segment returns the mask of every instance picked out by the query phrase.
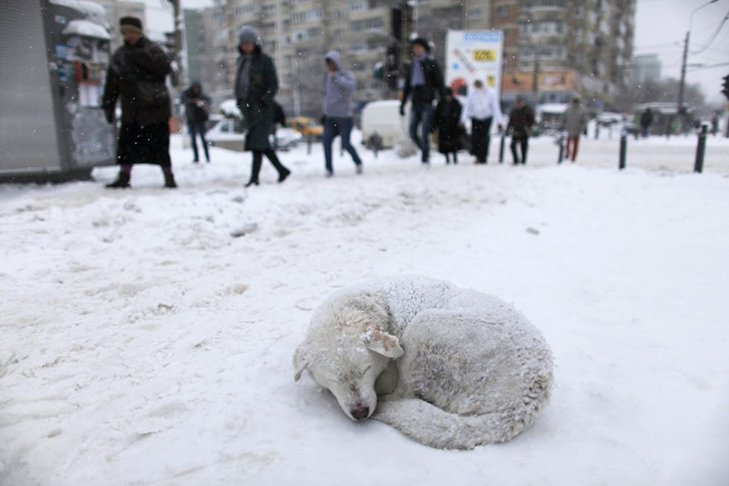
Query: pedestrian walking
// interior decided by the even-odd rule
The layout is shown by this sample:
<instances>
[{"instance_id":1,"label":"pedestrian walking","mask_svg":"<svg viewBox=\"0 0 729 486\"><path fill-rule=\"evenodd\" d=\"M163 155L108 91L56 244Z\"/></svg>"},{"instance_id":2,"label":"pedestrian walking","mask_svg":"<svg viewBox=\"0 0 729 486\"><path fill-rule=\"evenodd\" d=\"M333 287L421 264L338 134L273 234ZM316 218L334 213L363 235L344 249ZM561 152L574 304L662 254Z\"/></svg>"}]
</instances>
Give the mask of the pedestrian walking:
<instances>
[{"instance_id":1,"label":"pedestrian walking","mask_svg":"<svg viewBox=\"0 0 729 486\"><path fill-rule=\"evenodd\" d=\"M441 70L434 58L429 54L430 46L426 38L416 37L411 42L413 59L406 73L402 100L400 107L400 115L404 117L406 101L411 98L411 108L409 124L409 136L422 153L421 160L423 164L429 164L430 146L430 136L434 111L433 101L440 99L443 87L443 78Z\"/></svg>"},{"instance_id":2,"label":"pedestrian walking","mask_svg":"<svg viewBox=\"0 0 729 486\"><path fill-rule=\"evenodd\" d=\"M513 165L521 164L526 165L528 147L528 140L531 134L532 128L535 122L535 115L534 111L530 106L526 104L524 97L521 95L517 95L516 102L509 115L509 121L507 127L507 134L511 134L511 142L510 146L513 158ZM521 159L519 156L517 148L521 149Z\"/></svg>"},{"instance_id":3,"label":"pedestrian walking","mask_svg":"<svg viewBox=\"0 0 729 486\"><path fill-rule=\"evenodd\" d=\"M439 152L445 155L446 159L446 164L450 164L450 156L452 153L454 165L458 163L457 154L459 148L460 122L462 107L461 103L454 97L453 91L450 87L446 87L443 91L443 97L436 107L433 123L433 130L437 130L438 148Z\"/></svg>"},{"instance_id":4,"label":"pedestrian walking","mask_svg":"<svg viewBox=\"0 0 729 486\"><path fill-rule=\"evenodd\" d=\"M247 126L244 150L252 152L252 165L250 178L245 187L259 184L259 174L261 169L263 155L267 157L277 170L279 183L283 182L291 173L279 160L268 139L274 122L274 100L278 87L276 70L272 59L262 51L260 37L257 30L249 26L244 26L239 33L239 56L236 62L235 70L236 74L234 90L238 106Z\"/></svg>"},{"instance_id":5,"label":"pedestrian walking","mask_svg":"<svg viewBox=\"0 0 729 486\"><path fill-rule=\"evenodd\" d=\"M471 135L472 153L476 156L476 164L486 164L489 151L491 126L495 119L500 133L503 129L503 115L501 111L497 93L493 88L487 87L483 80L479 78L474 83L473 88L469 90L466 102L461 115L461 124L465 126L466 120L471 119Z\"/></svg>"},{"instance_id":6,"label":"pedestrian walking","mask_svg":"<svg viewBox=\"0 0 729 486\"><path fill-rule=\"evenodd\" d=\"M574 162L576 158L579 144L579 139L587 124L588 120L587 113L581 105L581 100L576 94L572 99L571 103L565 112L562 129L567 131L566 158Z\"/></svg>"},{"instance_id":7,"label":"pedestrian walking","mask_svg":"<svg viewBox=\"0 0 729 486\"><path fill-rule=\"evenodd\" d=\"M205 136L207 129L207 122L209 119L209 113L211 100L207 95L203 93L201 82L194 81L181 95L181 101L184 105L186 118L194 156L193 163L199 163L199 155L196 140L198 135L200 138L206 162L210 163L210 159L207 142Z\"/></svg>"},{"instance_id":8,"label":"pedestrian walking","mask_svg":"<svg viewBox=\"0 0 729 486\"><path fill-rule=\"evenodd\" d=\"M356 78L352 72L342 68L342 56L339 51L333 50L326 53L325 60L328 69L323 78L322 91L323 97L322 106L324 122L324 128L322 141L324 149L326 176L331 178L334 174L332 160L332 146L334 138L339 134L341 141L341 149L349 153L355 165L357 174L362 174L362 162L356 150L350 143L350 136L354 123L354 117L352 105L352 96L357 86Z\"/></svg>"},{"instance_id":9,"label":"pedestrian walking","mask_svg":"<svg viewBox=\"0 0 729 486\"><path fill-rule=\"evenodd\" d=\"M118 139L116 160L121 169L115 181L105 186L109 188L130 188L130 179L133 166L140 163L155 164L160 166L164 174L165 188L176 188L169 151L169 119L171 115L171 100L165 81L167 75L171 70L170 61L162 48L144 36L142 20L128 16L120 18L120 29L125 43L113 53L106 77L106 83L102 97L102 107L109 123L115 123L115 111L118 100L121 106L121 123Z\"/></svg>"},{"instance_id":10,"label":"pedestrian walking","mask_svg":"<svg viewBox=\"0 0 729 486\"><path fill-rule=\"evenodd\" d=\"M646 138L650 135L650 128L652 124L653 120L653 113L651 108L646 108L646 110L642 113L640 117L641 137Z\"/></svg>"}]
</instances>

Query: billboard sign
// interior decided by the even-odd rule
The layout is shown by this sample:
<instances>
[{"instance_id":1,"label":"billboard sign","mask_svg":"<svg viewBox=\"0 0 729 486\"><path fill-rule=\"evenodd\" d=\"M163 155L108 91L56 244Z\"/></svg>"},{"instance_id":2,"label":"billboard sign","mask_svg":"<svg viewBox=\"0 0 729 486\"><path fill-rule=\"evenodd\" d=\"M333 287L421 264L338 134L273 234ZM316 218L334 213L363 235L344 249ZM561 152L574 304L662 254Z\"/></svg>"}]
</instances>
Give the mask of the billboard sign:
<instances>
[{"instance_id":1,"label":"billboard sign","mask_svg":"<svg viewBox=\"0 0 729 486\"><path fill-rule=\"evenodd\" d=\"M449 30L446 39L446 85L451 87L457 95L466 95L468 87L478 78L485 80L488 85L500 93L501 89L502 58L503 52L503 32L494 30L476 31L459 31Z\"/></svg>"}]
</instances>

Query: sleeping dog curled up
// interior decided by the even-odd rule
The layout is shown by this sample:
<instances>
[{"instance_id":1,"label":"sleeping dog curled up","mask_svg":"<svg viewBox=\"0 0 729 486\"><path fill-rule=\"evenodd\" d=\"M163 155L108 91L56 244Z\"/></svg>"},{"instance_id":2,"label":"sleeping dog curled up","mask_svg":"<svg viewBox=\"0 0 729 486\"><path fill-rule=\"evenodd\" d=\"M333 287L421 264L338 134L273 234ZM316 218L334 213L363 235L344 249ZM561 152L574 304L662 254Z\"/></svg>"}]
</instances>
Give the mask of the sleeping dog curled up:
<instances>
[{"instance_id":1,"label":"sleeping dog curled up","mask_svg":"<svg viewBox=\"0 0 729 486\"><path fill-rule=\"evenodd\" d=\"M549 398L553 380L551 352L541 333L522 315L512 307L493 296L458 288L446 282L411 276L367 281L334 293L314 312L305 340L294 353L295 381L307 369L316 382L332 392L345 414L354 420L373 418L393 426L416 441L432 447L448 449L471 449L479 445L507 441L531 425Z\"/></svg>"}]
</instances>

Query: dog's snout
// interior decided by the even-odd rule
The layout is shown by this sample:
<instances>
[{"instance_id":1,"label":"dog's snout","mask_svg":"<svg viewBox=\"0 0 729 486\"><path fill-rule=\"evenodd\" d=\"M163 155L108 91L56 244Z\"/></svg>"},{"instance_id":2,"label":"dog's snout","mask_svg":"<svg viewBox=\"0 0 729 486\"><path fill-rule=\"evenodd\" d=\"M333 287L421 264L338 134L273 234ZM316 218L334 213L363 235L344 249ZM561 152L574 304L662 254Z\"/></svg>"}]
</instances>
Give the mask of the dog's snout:
<instances>
[{"instance_id":1,"label":"dog's snout","mask_svg":"<svg viewBox=\"0 0 729 486\"><path fill-rule=\"evenodd\" d=\"M351 414L353 418L357 420L361 420L366 419L369 415L369 411L370 413L369 407L365 406L359 406L351 410Z\"/></svg>"}]
</instances>

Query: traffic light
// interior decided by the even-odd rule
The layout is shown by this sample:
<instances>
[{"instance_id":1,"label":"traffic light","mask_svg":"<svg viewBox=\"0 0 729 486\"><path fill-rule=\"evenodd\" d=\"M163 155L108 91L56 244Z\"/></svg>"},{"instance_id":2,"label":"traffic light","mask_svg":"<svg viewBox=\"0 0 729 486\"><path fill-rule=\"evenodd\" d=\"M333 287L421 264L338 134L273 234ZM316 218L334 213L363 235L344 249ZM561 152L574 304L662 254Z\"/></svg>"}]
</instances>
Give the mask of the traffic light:
<instances>
[{"instance_id":1,"label":"traffic light","mask_svg":"<svg viewBox=\"0 0 729 486\"><path fill-rule=\"evenodd\" d=\"M723 78L723 86L722 93L729 101L729 75L728 75Z\"/></svg>"}]
</instances>

